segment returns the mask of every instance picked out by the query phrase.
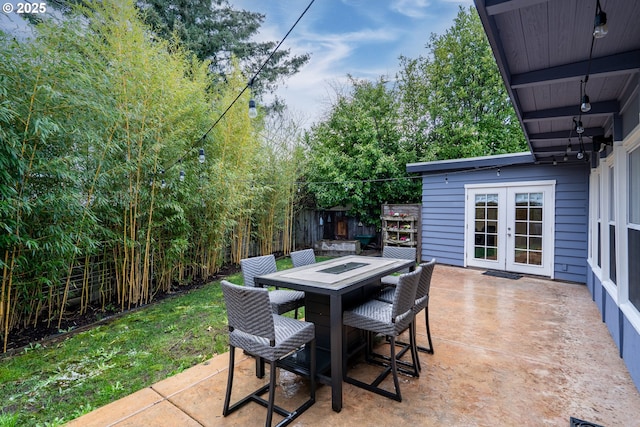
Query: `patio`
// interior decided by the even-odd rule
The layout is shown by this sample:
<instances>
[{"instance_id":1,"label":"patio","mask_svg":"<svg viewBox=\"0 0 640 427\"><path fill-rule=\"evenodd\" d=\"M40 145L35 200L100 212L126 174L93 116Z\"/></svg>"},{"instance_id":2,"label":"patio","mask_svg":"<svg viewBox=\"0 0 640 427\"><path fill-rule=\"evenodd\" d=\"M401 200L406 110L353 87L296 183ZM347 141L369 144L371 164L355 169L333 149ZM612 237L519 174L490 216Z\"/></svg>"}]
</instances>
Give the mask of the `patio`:
<instances>
[{"instance_id":1,"label":"patio","mask_svg":"<svg viewBox=\"0 0 640 427\"><path fill-rule=\"evenodd\" d=\"M640 396L597 309L586 286L529 277L514 280L483 275L484 271L437 265L431 285L430 319L435 355L420 353L423 369L420 379L402 377L403 402L399 403L345 384L342 412L331 411L331 391L326 385L318 388L316 404L291 424L301 426L394 425L501 426L568 425L572 417L609 427L639 425ZM251 405L225 418L221 416L227 377L228 354L224 354L72 421L68 426L234 426L263 425L266 410L256 405ZM258 386L253 358L239 357L234 386L235 397ZM304 389L296 396L297 389L307 384L283 373L280 380L286 385L279 390L277 401L286 407L294 407L298 396L304 399ZM418 320L418 341L426 342L422 313ZM360 364L353 369L378 370Z\"/></svg>"}]
</instances>

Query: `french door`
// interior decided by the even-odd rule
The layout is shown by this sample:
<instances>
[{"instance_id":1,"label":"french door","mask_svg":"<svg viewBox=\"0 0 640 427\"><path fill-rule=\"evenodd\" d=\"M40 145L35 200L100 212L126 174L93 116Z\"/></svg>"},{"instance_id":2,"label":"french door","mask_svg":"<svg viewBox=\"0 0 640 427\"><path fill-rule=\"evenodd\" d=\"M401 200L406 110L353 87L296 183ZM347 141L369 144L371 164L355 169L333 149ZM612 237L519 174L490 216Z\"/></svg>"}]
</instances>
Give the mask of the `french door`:
<instances>
[{"instance_id":1,"label":"french door","mask_svg":"<svg viewBox=\"0 0 640 427\"><path fill-rule=\"evenodd\" d=\"M553 269L555 192L555 182L544 182L510 183L503 185L466 185L465 260L467 265L484 268L553 277Z\"/></svg>"}]
</instances>

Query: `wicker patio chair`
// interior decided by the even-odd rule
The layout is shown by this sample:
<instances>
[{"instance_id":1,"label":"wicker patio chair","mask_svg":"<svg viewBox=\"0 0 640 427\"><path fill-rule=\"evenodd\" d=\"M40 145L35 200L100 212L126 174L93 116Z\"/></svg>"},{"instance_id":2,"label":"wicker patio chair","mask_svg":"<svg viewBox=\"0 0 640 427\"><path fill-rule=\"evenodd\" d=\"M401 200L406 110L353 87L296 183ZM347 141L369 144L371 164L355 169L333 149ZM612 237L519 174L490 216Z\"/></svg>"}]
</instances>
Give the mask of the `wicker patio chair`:
<instances>
[{"instance_id":1,"label":"wicker patio chair","mask_svg":"<svg viewBox=\"0 0 640 427\"><path fill-rule=\"evenodd\" d=\"M434 257L432 260L426 263L421 263L422 271L419 279L414 309L417 318L418 313L423 310L425 311L425 323L429 347L427 348L416 345L417 350L427 353L433 354L434 352L430 331L428 308L431 280L437 260ZM384 290L377 298L378 299L389 304L393 302L394 295L396 290L392 288ZM405 345L405 343L398 342L399 345ZM415 336L412 336L413 340L415 341ZM420 368L420 363L418 363L418 367ZM415 333L415 328L413 330Z\"/></svg>"},{"instance_id":2,"label":"wicker patio chair","mask_svg":"<svg viewBox=\"0 0 640 427\"><path fill-rule=\"evenodd\" d=\"M313 249L306 249L302 250L296 251L289 253L294 267L298 267L312 264L316 263L315 253Z\"/></svg>"},{"instance_id":3,"label":"wicker patio chair","mask_svg":"<svg viewBox=\"0 0 640 427\"><path fill-rule=\"evenodd\" d=\"M273 254L269 255L248 258L240 260L241 268L245 286L255 287L254 277L276 272L277 270L275 258ZM281 314L295 310L295 318L298 318L298 309L304 305L305 294L301 291L288 290L282 289L277 289L269 292L269 299L274 313Z\"/></svg>"},{"instance_id":4,"label":"wicker patio chair","mask_svg":"<svg viewBox=\"0 0 640 427\"><path fill-rule=\"evenodd\" d=\"M285 418L276 425L286 426L315 403L316 381L316 359L315 324L290 318L276 314L271 311L269 293L266 289L235 285L223 279L221 286L226 304L229 330L230 355L227 387L223 411L225 417L250 402L255 402L267 408L266 426L271 427L274 411ZM310 389L310 398L294 411L288 411L275 404L275 390L277 383L276 368L287 369L285 365L278 363L286 356L302 347L308 352ZM230 405L233 382L235 352L235 348L240 348L253 355L269 362L270 368L270 379L268 383L235 403ZM269 391L268 401L260 397Z\"/></svg>"},{"instance_id":5,"label":"wicker patio chair","mask_svg":"<svg viewBox=\"0 0 640 427\"><path fill-rule=\"evenodd\" d=\"M404 247L388 246L384 246L382 256L384 258L392 258L403 259L416 260L417 251L415 247ZM389 275L385 276L381 279L381 283L385 286L396 286L399 279L399 275ZM408 271L408 269L401 271L404 272Z\"/></svg>"},{"instance_id":6,"label":"wicker patio chair","mask_svg":"<svg viewBox=\"0 0 640 427\"><path fill-rule=\"evenodd\" d=\"M389 341L390 349L389 363L372 383L366 383L349 376L345 365L344 378L346 382L397 401L402 400L399 384L396 353L396 339L403 331L414 326L413 320L415 315L413 309L419 277L422 271L420 266L414 271L400 275L398 283L392 304L373 299L343 313L343 325L360 329L366 331L367 342L366 347L367 354L371 348L372 334L380 334L386 336ZM391 373L392 374L395 392L391 392L380 387L381 382ZM415 375L417 376L418 369L416 365L416 352L414 347L411 352Z\"/></svg>"}]
</instances>

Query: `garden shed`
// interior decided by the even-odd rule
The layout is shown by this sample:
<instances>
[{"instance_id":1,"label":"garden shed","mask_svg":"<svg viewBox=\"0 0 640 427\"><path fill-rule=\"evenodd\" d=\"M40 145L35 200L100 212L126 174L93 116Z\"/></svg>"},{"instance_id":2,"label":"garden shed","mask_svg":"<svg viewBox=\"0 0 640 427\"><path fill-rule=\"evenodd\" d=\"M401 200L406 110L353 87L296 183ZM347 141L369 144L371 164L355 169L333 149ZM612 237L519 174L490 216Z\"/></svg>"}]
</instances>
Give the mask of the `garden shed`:
<instances>
[{"instance_id":1,"label":"garden shed","mask_svg":"<svg viewBox=\"0 0 640 427\"><path fill-rule=\"evenodd\" d=\"M569 165L539 164L529 152L458 160L450 160L411 164L407 166L407 171L422 173L422 259L437 258L439 262L459 266L469 266L501 271L539 275L562 280L585 283L588 230L588 167L584 162Z\"/></svg>"}]
</instances>

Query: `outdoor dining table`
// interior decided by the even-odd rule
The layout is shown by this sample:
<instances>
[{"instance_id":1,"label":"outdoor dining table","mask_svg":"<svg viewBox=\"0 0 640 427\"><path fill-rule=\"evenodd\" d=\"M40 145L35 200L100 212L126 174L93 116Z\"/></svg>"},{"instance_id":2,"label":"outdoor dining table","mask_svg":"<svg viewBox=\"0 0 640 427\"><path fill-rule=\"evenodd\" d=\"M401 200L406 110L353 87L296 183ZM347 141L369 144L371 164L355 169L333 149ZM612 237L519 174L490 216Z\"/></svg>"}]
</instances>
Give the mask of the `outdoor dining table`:
<instances>
[{"instance_id":1,"label":"outdoor dining table","mask_svg":"<svg viewBox=\"0 0 640 427\"><path fill-rule=\"evenodd\" d=\"M343 350L343 329L342 318L343 310L360 303L378 289L382 277L408 268L412 270L416 267L413 260L351 255L255 277L256 286L274 286L303 291L305 292L305 320L315 323L316 329L318 381L330 385L332 392L332 409L339 413L342 408ZM304 364L304 356L299 356L299 361L294 359L293 363ZM308 369L301 368L301 372L308 373Z\"/></svg>"}]
</instances>

